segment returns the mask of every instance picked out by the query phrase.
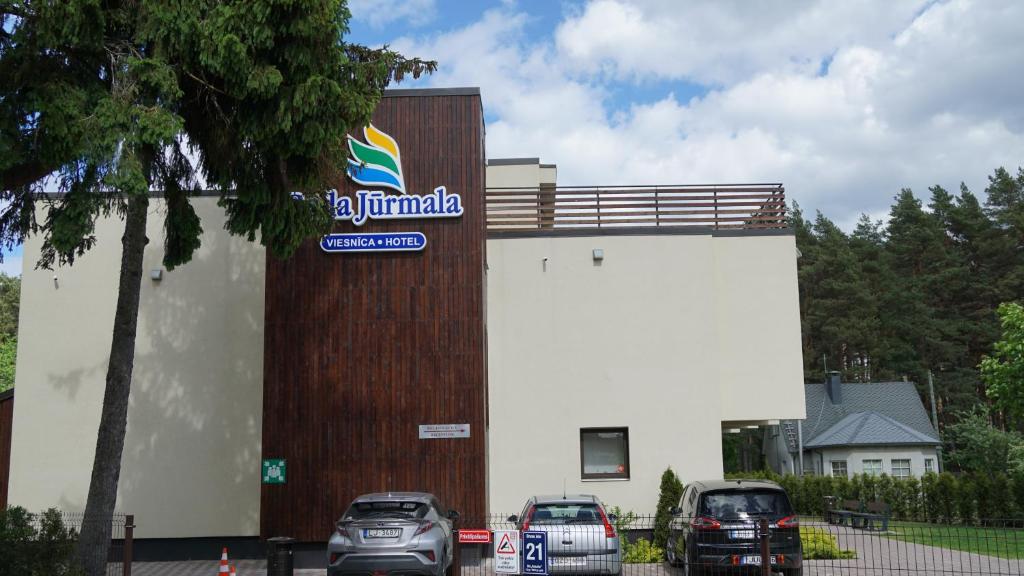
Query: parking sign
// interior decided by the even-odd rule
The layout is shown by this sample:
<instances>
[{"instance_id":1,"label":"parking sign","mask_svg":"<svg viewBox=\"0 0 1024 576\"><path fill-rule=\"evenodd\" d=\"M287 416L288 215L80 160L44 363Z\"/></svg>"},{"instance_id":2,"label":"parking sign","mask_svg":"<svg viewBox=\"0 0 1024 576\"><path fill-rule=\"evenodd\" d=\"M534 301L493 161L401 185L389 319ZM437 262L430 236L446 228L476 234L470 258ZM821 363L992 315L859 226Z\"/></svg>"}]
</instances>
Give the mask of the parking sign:
<instances>
[{"instance_id":1,"label":"parking sign","mask_svg":"<svg viewBox=\"0 0 1024 576\"><path fill-rule=\"evenodd\" d=\"M523 574L542 575L548 575L547 556L547 533L539 531L527 531L523 533Z\"/></svg>"}]
</instances>

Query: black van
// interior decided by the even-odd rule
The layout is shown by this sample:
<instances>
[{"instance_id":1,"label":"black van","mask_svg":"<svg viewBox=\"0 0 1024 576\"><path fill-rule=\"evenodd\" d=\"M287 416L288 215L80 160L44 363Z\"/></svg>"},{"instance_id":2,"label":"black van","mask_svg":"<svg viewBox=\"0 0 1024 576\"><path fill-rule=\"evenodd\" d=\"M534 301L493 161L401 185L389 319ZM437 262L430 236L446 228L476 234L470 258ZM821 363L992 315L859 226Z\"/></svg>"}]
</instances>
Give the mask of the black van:
<instances>
[{"instance_id":1,"label":"black van","mask_svg":"<svg viewBox=\"0 0 1024 576\"><path fill-rule=\"evenodd\" d=\"M760 569L761 561L757 524L763 517L769 521L769 537L772 568L789 576L802 576L802 554L798 519L784 489L774 482L755 480L713 480L693 482L686 487L677 506L672 509L672 518L666 551L670 564L683 566L686 574Z\"/></svg>"}]
</instances>

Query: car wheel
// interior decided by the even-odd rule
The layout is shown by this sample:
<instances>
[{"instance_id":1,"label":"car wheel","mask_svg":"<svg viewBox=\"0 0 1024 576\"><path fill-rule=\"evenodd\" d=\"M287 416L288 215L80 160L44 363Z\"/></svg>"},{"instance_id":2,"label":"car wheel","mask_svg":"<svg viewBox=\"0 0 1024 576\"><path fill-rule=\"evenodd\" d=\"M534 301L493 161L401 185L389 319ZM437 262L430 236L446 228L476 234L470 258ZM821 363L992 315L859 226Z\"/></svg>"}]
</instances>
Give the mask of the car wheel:
<instances>
[{"instance_id":1,"label":"car wheel","mask_svg":"<svg viewBox=\"0 0 1024 576\"><path fill-rule=\"evenodd\" d=\"M678 559L675 553L675 546L672 540L670 538L666 543L666 549L665 547L666 557L667 561L670 566L675 567L679 565Z\"/></svg>"},{"instance_id":2,"label":"car wheel","mask_svg":"<svg viewBox=\"0 0 1024 576\"><path fill-rule=\"evenodd\" d=\"M442 549L442 554L439 560L438 572L438 576L452 576L453 569L453 563L448 563L448 554L447 549Z\"/></svg>"}]
</instances>

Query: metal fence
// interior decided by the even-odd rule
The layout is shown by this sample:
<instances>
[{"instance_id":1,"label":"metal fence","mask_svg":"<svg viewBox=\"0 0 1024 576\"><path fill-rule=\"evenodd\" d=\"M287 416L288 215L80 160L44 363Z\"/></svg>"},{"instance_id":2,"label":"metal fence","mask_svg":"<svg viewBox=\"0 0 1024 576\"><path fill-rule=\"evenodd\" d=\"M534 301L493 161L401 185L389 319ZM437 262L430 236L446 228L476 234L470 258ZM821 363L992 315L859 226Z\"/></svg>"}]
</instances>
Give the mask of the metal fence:
<instances>
[{"instance_id":1,"label":"metal fence","mask_svg":"<svg viewBox=\"0 0 1024 576\"><path fill-rule=\"evenodd\" d=\"M111 527L111 545L108 553L107 576L131 576L133 553L133 547L134 515L126 514L114 514ZM80 533L84 520L84 513L62 512L61 514L66 528L73 532L73 537Z\"/></svg>"},{"instance_id":2,"label":"metal fence","mask_svg":"<svg viewBox=\"0 0 1024 576\"><path fill-rule=\"evenodd\" d=\"M600 521L590 524L532 524L528 529L546 533L547 554L546 565L548 574L621 574L625 576L677 576L734 572L756 574L881 576L891 574L924 575L1024 575L1024 520L987 520L972 526L896 521L877 514L854 519L802 516L779 522L716 522L710 519L674 517L667 529L657 530L654 517L628 515L611 520L608 528ZM517 530L523 526L508 520L506 515L495 515L482 519L460 518L457 528L468 535L471 530L487 530L490 542L456 544L456 568L451 574L463 576L491 576L499 573L495 563L495 548L500 546L501 531ZM523 556L522 538L512 543ZM482 532L475 532L476 539L482 539Z\"/></svg>"}]
</instances>

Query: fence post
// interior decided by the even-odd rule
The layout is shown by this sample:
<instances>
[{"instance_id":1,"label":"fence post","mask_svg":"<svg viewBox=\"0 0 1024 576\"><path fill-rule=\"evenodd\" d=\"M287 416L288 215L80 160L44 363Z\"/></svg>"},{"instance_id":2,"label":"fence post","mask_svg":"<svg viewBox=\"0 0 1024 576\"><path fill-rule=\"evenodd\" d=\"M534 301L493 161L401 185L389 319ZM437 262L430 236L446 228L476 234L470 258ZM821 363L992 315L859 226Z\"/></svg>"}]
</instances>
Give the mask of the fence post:
<instances>
[{"instance_id":1,"label":"fence post","mask_svg":"<svg viewBox=\"0 0 1024 576\"><path fill-rule=\"evenodd\" d=\"M122 564L122 576L131 576L132 563L133 559L133 541L134 515L130 514L126 516L124 531L124 540Z\"/></svg>"},{"instance_id":2,"label":"fence post","mask_svg":"<svg viewBox=\"0 0 1024 576\"><path fill-rule=\"evenodd\" d=\"M767 518L762 518L759 523L760 552L762 572L763 576L771 576L771 563L770 546L769 523Z\"/></svg>"}]
</instances>

